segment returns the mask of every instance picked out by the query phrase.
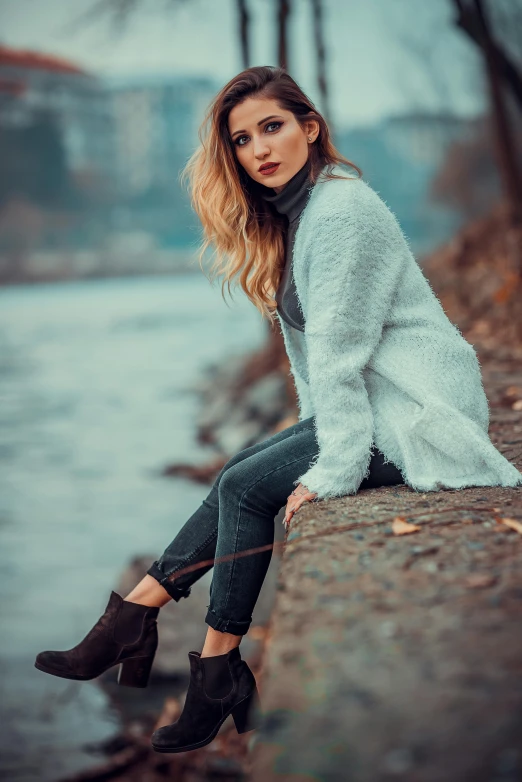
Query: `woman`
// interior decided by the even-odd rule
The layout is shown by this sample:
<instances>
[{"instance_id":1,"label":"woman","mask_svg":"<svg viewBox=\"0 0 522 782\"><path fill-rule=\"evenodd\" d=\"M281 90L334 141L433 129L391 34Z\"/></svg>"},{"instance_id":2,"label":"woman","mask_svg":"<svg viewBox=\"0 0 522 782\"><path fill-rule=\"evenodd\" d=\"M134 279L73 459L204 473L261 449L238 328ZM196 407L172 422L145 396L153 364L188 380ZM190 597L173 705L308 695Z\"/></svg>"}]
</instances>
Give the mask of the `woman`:
<instances>
[{"instance_id":1,"label":"woman","mask_svg":"<svg viewBox=\"0 0 522 782\"><path fill-rule=\"evenodd\" d=\"M275 516L286 503L285 526L304 502L352 494L371 487L406 483L414 492L488 485L521 486L522 474L499 453L488 437L489 412L476 353L446 316L412 254L394 215L373 189L361 179L363 173L335 150L324 119L283 68L253 67L237 75L216 96L205 119L211 126L184 170L191 177L191 198L206 235L199 259L211 243L219 256L213 268L227 282L238 275L243 290L263 316L280 323L299 400L299 423L237 454L224 465L207 497L138 585L124 599L113 591L104 614L82 642L69 651L39 653L35 666L48 673L72 679L91 679L120 662L119 684L146 686L157 643L156 616L166 602L188 597L192 584L214 566L206 623L209 627L202 652L189 652L190 683L181 719L154 732L151 743L158 752L188 751L209 743L230 713L240 733L255 727L258 698L254 676L238 653L272 556ZM351 165L360 176L346 176L339 164Z\"/></svg>"}]
</instances>

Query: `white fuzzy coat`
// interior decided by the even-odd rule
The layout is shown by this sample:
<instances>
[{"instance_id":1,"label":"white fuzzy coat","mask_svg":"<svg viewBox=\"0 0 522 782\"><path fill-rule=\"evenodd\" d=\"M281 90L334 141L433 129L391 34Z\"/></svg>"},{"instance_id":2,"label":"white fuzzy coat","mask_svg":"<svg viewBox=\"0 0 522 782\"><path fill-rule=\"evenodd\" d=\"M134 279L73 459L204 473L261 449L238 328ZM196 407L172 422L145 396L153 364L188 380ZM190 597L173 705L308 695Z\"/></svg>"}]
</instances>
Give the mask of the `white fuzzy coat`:
<instances>
[{"instance_id":1,"label":"white fuzzy coat","mask_svg":"<svg viewBox=\"0 0 522 782\"><path fill-rule=\"evenodd\" d=\"M320 499L356 493L363 479L368 475L372 443L400 469L408 486L419 491L494 485L522 486L522 473L495 448L488 435L489 409L476 352L448 318L412 253L395 216L382 199L363 179L317 181L300 217L293 250L294 275L298 299L305 318L305 333L292 328L278 316L299 400L299 421L314 415L319 454L294 484L302 483ZM334 166L333 173L353 176L349 168Z\"/></svg>"}]
</instances>

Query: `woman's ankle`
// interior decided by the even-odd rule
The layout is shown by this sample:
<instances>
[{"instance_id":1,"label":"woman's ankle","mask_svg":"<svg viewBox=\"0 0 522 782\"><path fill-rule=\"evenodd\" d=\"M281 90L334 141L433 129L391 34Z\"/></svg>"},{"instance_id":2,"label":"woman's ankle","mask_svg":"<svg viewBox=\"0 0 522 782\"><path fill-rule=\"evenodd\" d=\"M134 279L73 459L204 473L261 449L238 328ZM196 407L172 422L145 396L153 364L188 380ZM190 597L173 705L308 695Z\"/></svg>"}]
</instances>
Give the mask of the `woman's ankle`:
<instances>
[{"instance_id":1,"label":"woman's ankle","mask_svg":"<svg viewBox=\"0 0 522 782\"><path fill-rule=\"evenodd\" d=\"M208 626L207 633L202 651L200 655L201 658L226 654L234 648L240 645L243 636L236 635L225 632L217 631Z\"/></svg>"},{"instance_id":2,"label":"woman's ankle","mask_svg":"<svg viewBox=\"0 0 522 782\"><path fill-rule=\"evenodd\" d=\"M137 603L146 606L160 608L173 599L157 580L148 574L123 598L124 601Z\"/></svg>"}]
</instances>

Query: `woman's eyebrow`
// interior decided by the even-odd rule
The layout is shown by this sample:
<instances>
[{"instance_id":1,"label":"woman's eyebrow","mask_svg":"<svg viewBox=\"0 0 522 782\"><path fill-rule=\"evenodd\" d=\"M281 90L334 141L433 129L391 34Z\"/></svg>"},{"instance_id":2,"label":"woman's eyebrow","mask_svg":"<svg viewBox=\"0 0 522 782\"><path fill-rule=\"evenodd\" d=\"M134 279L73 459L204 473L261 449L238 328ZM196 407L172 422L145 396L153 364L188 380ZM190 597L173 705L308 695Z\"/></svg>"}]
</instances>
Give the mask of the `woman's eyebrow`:
<instances>
[{"instance_id":1,"label":"woman's eyebrow","mask_svg":"<svg viewBox=\"0 0 522 782\"><path fill-rule=\"evenodd\" d=\"M277 117L281 116L279 115L270 115L259 121L257 124L259 126L268 120ZM244 130L238 130L233 132L231 135L232 138L236 135L240 133L246 133L247 131L243 129Z\"/></svg>"}]
</instances>

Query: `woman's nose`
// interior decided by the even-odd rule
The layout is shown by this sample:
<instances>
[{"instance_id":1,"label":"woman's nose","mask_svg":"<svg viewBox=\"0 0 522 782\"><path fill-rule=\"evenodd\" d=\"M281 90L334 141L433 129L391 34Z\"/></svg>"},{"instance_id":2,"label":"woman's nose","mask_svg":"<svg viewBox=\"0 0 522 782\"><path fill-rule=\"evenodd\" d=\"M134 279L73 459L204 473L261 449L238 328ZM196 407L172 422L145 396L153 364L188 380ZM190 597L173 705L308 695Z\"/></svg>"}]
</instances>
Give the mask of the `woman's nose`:
<instances>
[{"instance_id":1,"label":"woman's nose","mask_svg":"<svg viewBox=\"0 0 522 782\"><path fill-rule=\"evenodd\" d=\"M260 140L256 142L254 139L254 154L257 158L261 158L265 157L270 150L269 145L265 142Z\"/></svg>"}]
</instances>

